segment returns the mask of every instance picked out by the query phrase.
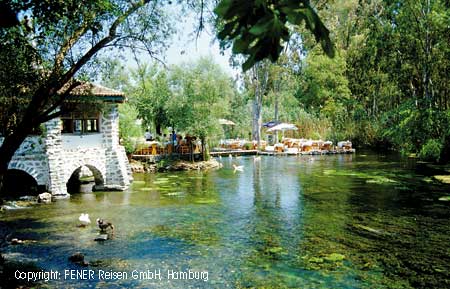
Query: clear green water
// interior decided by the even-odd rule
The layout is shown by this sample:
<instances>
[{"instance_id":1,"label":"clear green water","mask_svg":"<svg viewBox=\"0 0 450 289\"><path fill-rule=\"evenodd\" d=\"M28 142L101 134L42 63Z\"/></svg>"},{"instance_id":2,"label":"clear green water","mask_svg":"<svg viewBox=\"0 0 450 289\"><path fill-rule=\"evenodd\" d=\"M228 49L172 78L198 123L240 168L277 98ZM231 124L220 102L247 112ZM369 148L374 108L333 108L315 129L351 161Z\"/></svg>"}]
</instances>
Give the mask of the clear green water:
<instances>
[{"instance_id":1,"label":"clear green water","mask_svg":"<svg viewBox=\"0 0 450 289\"><path fill-rule=\"evenodd\" d=\"M136 174L132 188L126 192L102 192L73 195L71 199L27 209L2 212L0 225L12 231L11 236L38 242L2 248L8 257L33 261L45 270L84 269L131 272L161 269L163 280L133 280L129 275L127 280L62 280L46 283L47 287L64 288L269 288L450 288L450 203L438 201L439 197L450 194L449 188L434 181L429 177L437 171L392 157L369 155L335 155L307 157L262 157L262 161L254 163L253 158L221 159L224 166L221 170L206 172L184 172L157 174ZM98 232L95 225L85 228L76 227L80 213L89 213L92 221L99 217L107 219L116 226L114 238L103 243L93 241ZM208 271L208 280L166 280L166 270L188 271ZM67 257L76 252L82 252L90 262L97 266L84 268L69 262ZM233 172L232 163L244 165L244 172Z\"/></svg>"}]
</instances>

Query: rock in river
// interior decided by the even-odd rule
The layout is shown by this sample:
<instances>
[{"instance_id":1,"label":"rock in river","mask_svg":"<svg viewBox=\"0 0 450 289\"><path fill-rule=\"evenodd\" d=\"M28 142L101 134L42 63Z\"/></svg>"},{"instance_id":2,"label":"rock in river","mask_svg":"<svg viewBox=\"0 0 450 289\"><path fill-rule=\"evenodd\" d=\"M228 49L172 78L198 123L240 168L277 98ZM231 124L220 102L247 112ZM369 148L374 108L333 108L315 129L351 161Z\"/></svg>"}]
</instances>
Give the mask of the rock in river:
<instances>
[{"instance_id":1,"label":"rock in river","mask_svg":"<svg viewBox=\"0 0 450 289\"><path fill-rule=\"evenodd\" d=\"M100 234L93 240L96 241L104 241L108 240L108 235L106 234Z\"/></svg>"},{"instance_id":2,"label":"rock in river","mask_svg":"<svg viewBox=\"0 0 450 289\"><path fill-rule=\"evenodd\" d=\"M42 193L38 195L38 202L41 203L51 203L52 195L49 193Z\"/></svg>"},{"instance_id":3,"label":"rock in river","mask_svg":"<svg viewBox=\"0 0 450 289\"><path fill-rule=\"evenodd\" d=\"M79 265L83 266L87 266L90 264L84 260L85 256L82 253L78 252L72 255L68 258L69 260L70 261Z\"/></svg>"}]
</instances>

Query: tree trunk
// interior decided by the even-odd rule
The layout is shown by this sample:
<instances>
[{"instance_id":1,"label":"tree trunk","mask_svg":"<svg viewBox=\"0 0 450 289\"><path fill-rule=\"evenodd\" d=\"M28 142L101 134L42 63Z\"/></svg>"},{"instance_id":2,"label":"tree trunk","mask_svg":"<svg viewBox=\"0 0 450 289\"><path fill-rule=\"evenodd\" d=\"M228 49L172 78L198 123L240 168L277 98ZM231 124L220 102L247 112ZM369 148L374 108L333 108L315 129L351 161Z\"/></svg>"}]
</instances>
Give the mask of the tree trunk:
<instances>
[{"instance_id":1,"label":"tree trunk","mask_svg":"<svg viewBox=\"0 0 450 289\"><path fill-rule=\"evenodd\" d=\"M158 122L157 121L155 127L156 127L155 131L156 129L156 134L158 135L162 135L161 130L161 124Z\"/></svg>"},{"instance_id":2,"label":"tree trunk","mask_svg":"<svg viewBox=\"0 0 450 289\"><path fill-rule=\"evenodd\" d=\"M194 162L193 147L193 143L191 139L189 142L190 159L191 162Z\"/></svg>"},{"instance_id":3,"label":"tree trunk","mask_svg":"<svg viewBox=\"0 0 450 289\"><path fill-rule=\"evenodd\" d=\"M281 79L278 79L276 83L275 92L275 100L274 115L274 119L277 123L279 119L279 93L280 89ZM276 139L278 143L278 131L276 131Z\"/></svg>"},{"instance_id":4,"label":"tree trunk","mask_svg":"<svg viewBox=\"0 0 450 289\"><path fill-rule=\"evenodd\" d=\"M261 136L262 116L261 112L262 108L262 98L266 89L267 84L268 80L268 68L259 63L254 66L252 70L253 74L253 78L255 90L255 97L253 105L253 110L252 133L252 140L256 141L259 149L261 145Z\"/></svg>"},{"instance_id":5,"label":"tree trunk","mask_svg":"<svg viewBox=\"0 0 450 289\"><path fill-rule=\"evenodd\" d=\"M206 157L205 156L205 139L204 137L200 137L201 141L201 147L202 161L205 161Z\"/></svg>"},{"instance_id":6,"label":"tree trunk","mask_svg":"<svg viewBox=\"0 0 450 289\"><path fill-rule=\"evenodd\" d=\"M259 93L255 93L255 99L253 105L253 116L252 135L252 139L257 141L258 144L258 148L260 146L261 130L262 119L261 110L262 107L261 102L261 97L257 94Z\"/></svg>"}]
</instances>

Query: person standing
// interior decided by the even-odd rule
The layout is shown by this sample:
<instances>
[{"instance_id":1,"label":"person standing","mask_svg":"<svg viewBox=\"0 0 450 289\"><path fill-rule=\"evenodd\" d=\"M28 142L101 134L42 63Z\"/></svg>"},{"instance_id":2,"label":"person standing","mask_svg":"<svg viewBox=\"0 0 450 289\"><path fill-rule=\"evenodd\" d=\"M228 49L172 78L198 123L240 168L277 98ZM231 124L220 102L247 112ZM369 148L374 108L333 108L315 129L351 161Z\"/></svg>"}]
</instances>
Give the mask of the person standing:
<instances>
[{"instance_id":1,"label":"person standing","mask_svg":"<svg viewBox=\"0 0 450 289\"><path fill-rule=\"evenodd\" d=\"M173 145L175 145L175 144L177 141L177 136L174 129L173 131L172 129L172 136L171 134L172 138L171 140Z\"/></svg>"}]
</instances>

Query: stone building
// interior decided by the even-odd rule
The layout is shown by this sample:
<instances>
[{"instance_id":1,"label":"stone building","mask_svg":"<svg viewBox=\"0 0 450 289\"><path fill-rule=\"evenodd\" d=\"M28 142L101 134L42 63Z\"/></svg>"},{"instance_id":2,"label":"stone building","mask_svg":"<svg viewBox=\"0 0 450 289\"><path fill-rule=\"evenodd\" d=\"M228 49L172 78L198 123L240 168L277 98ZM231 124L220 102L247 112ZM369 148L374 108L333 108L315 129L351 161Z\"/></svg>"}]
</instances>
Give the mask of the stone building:
<instances>
[{"instance_id":1,"label":"stone building","mask_svg":"<svg viewBox=\"0 0 450 289\"><path fill-rule=\"evenodd\" d=\"M118 105L126 100L123 93L97 85L83 83L72 91L69 98L59 109L63 110L63 115L45 123L40 135L32 135L27 138L16 152L8 167L10 173L26 173L34 179L39 191L47 191L56 197L68 196L67 186L70 180L78 177L81 168L86 167L91 171L95 181L95 188L109 190L125 190L130 184L132 180L131 169L124 148L119 142L119 122ZM0 138L0 144L4 140Z\"/></svg>"}]
</instances>

